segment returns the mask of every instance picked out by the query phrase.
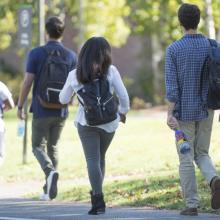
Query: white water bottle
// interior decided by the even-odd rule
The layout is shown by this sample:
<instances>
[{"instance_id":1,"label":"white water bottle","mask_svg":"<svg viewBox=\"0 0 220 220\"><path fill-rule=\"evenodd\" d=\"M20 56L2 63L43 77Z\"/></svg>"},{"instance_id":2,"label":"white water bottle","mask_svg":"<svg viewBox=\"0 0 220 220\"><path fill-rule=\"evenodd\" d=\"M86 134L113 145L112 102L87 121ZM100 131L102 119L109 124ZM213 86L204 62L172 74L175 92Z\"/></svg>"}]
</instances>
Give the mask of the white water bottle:
<instances>
[{"instance_id":1,"label":"white water bottle","mask_svg":"<svg viewBox=\"0 0 220 220\"><path fill-rule=\"evenodd\" d=\"M23 136L24 138L25 126L25 120L20 120L18 124L17 131L17 136L22 138Z\"/></svg>"}]
</instances>

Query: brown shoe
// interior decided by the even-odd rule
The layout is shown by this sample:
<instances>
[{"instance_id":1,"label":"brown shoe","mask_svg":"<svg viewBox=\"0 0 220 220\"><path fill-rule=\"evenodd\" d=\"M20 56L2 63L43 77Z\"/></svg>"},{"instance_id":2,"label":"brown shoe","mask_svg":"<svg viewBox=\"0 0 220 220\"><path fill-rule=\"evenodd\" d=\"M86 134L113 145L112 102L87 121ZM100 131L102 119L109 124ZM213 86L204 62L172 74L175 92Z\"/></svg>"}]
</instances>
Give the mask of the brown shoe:
<instances>
[{"instance_id":1,"label":"brown shoe","mask_svg":"<svg viewBox=\"0 0 220 220\"><path fill-rule=\"evenodd\" d=\"M218 177L214 177L211 182L211 188L212 192L211 201L211 206L213 209L217 209L220 208L220 178Z\"/></svg>"},{"instance_id":2,"label":"brown shoe","mask_svg":"<svg viewBox=\"0 0 220 220\"><path fill-rule=\"evenodd\" d=\"M186 208L180 212L180 215L195 216L199 215L198 214L198 212L197 208Z\"/></svg>"}]
</instances>

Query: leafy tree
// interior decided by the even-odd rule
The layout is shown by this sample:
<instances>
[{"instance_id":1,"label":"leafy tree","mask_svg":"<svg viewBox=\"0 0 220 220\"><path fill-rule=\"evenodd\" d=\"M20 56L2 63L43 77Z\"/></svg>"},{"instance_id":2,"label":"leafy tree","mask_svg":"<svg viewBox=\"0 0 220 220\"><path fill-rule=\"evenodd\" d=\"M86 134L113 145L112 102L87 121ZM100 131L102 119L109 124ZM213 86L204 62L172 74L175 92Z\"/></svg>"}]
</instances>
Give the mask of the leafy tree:
<instances>
[{"instance_id":1,"label":"leafy tree","mask_svg":"<svg viewBox=\"0 0 220 220\"><path fill-rule=\"evenodd\" d=\"M80 36L84 39L77 38L78 42L81 42L95 35L103 36L108 39L113 46L118 47L125 43L130 33L129 27L125 20L125 19L129 14L130 11L127 5L125 0L92 0L66 0L65 3L67 11L72 16L72 20L75 25L80 29L80 25L83 25L83 29L80 30L84 33ZM81 3L81 9L80 6L80 1Z\"/></svg>"},{"instance_id":2,"label":"leafy tree","mask_svg":"<svg viewBox=\"0 0 220 220\"><path fill-rule=\"evenodd\" d=\"M140 85L145 92L147 101L151 101L155 103L160 103L163 101L164 87L163 71L164 55L165 47L170 43L176 39L181 36L180 29L177 28L178 22L176 15L176 10L181 1L171 0L154 0L156 1L140 0L133 1L131 0L127 0L127 4L131 6L131 13L129 18L132 25L132 32L145 38L149 38L150 45L150 50L145 50L144 46L142 54L149 54L145 56L150 60L150 65L143 74L147 74L149 77L140 77L147 80L142 82ZM152 88L153 85L153 89L149 91L148 87Z\"/></svg>"},{"instance_id":3,"label":"leafy tree","mask_svg":"<svg viewBox=\"0 0 220 220\"><path fill-rule=\"evenodd\" d=\"M156 0L152 1L146 0L127 0L127 4L131 7L131 12L129 19L132 29L132 33L142 36L144 38L150 38L151 50L143 48L146 54L149 53L151 54L151 60L150 65L143 74L147 74L146 80L141 83L143 90L145 90L146 97L153 97L153 103L160 103L164 101L164 64L165 50L168 45L182 36L182 30L179 24L177 15L177 11L179 7L182 3L189 3L198 5L202 12L202 18L199 26L199 30L206 34L210 33L211 30L210 25L205 25L209 22L214 23L214 27L220 38L220 10L219 12L220 0L187 0L183 1L179 0ZM207 7L209 6L211 10L211 14L207 15ZM153 89L149 91L145 88L152 87L153 84Z\"/></svg>"},{"instance_id":4,"label":"leafy tree","mask_svg":"<svg viewBox=\"0 0 220 220\"><path fill-rule=\"evenodd\" d=\"M10 45L12 38L13 33L15 33L16 29L15 25L14 24L15 22L14 17L17 6L16 0L1 0L0 3L0 40L1 44L0 45L0 49L4 49L8 47Z\"/></svg>"}]
</instances>

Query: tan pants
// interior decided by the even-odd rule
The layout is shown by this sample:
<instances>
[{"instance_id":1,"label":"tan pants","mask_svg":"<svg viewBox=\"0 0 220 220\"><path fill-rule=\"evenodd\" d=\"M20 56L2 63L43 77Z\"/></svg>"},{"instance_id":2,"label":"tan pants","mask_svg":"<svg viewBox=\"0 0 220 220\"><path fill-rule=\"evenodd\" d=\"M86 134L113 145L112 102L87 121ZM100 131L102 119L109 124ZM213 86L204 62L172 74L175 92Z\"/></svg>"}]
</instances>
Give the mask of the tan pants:
<instances>
[{"instance_id":1,"label":"tan pants","mask_svg":"<svg viewBox=\"0 0 220 220\"><path fill-rule=\"evenodd\" d=\"M179 121L180 128L185 134L190 144L191 151L187 154L181 154L177 148L180 163L179 168L180 179L182 190L183 196L185 200L187 207L198 207L199 203L197 192L197 187L195 173L194 160L202 173L202 174L208 183L209 184L211 180L214 176L218 176L213 164L209 155L209 150L211 134L214 112L215 111L209 110L209 115L206 119L199 121L187 122Z\"/></svg>"}]
</instances>

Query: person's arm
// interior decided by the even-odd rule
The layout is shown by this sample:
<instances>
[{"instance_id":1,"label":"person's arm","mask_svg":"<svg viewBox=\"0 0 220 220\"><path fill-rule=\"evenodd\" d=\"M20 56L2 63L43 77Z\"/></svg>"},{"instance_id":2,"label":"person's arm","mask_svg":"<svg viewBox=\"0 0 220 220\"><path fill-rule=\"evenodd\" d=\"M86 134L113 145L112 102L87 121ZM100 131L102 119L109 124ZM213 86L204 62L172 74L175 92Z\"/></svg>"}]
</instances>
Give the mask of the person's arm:
<instances>
[{"instance_id":1,"label":"person's arm","mask_svg":"<svg viewBox=\"0 0 220 220\"><path fill-rule=\"evenodd\" d=\"M121 120L121 122L125 123L126 119L126 115L130 108L130 103L128 94L123 82L119 73L116 67L114 66L112 66L110 67L113 72L113 76L112 85L119 100L119 113Z\"/></svg>"},{"instance_id":2,"label":"person's arm","mask_svg":"<svg viewBox=\"0 0 220 220\"><path fill-rule=\"evenodd\" d=\"M77 56L73 51L72 57L73 55L73 59L71 64L70 71L74 71L72 70L76 69L77 63Z\"/></svg>"},{"instance_id":3,"label":"person's arm","mask_svg":"<svg viewBox=\"0 0 220 220\"><path fill-rule=\"evenodd\" d=\"M10 92L8 88L5 84L1 83L2 91L0 92L0 96L2 100L2 102L1 107L3 111L7 111L13 108L14 107L14 103L11 92Z\"/></svg>"},{"instance_id":4,"label":"person's arm","mask_svg":"<svg viewBox=\"0 0 220 220\"><path fill-rule=\"evenodd\" d=\"M174 130L175 129L179 128L179 124L177 119L173 116L173 112L175 105L175 103L169 102L168 103L168 109L167 120L167 124L170 128Z\"/></svg>"},{"instance_id":5,"label":"person's arm","mask_svg":"<svg viewBox=\"0 0 220 220\"><path fill-rule=\"evenodd\" d=\"M20 119L24 119L25 117L23 110L25 100L27 99L29 93L34 80L35 74L26 72L22 85L19 97L18 104L17 117Z\"/></svg>"},{"instance_id":6,"label":"person's arm","mask_svg":"<svg viewBox=\"0 0 220 220\"><path fill-rule=\"evenodd\" d=\"M166 52L165 69L165 75L166 93L166 97L168 101L168 109L167 120L167 124L171 129L175 129L179 127L178 121L173 115L173 111L176 104L179 100L179 91L177 77L177 72L175 60L170 48L168 48Z\"/></svg>"},{"instance_id":7,"label":"person's arm","mask_svg":"<svg viewBox=\"0 0 220 220\"><path fill-rule=\"evenodd\" d=\"M71 82L73 82L73 75L75 70L74 70L70 72L64 85L64 86L59 95L59 100L61 104L68 104L70 102L73 95L73 91L74 93L72 86L71 87Z\"/></svg>"},{"instance_id":8,"label":"person's arm","mask_svg":"<svg viewBox=\"0 0 220 220\"><path fill-rule=\"evenodd\" d=\"M3 102L3 110L6 111L10 110L10 109L14 108L14 102L11 96L10 96L5 100Z\"/></svg>"}]
</instances>

